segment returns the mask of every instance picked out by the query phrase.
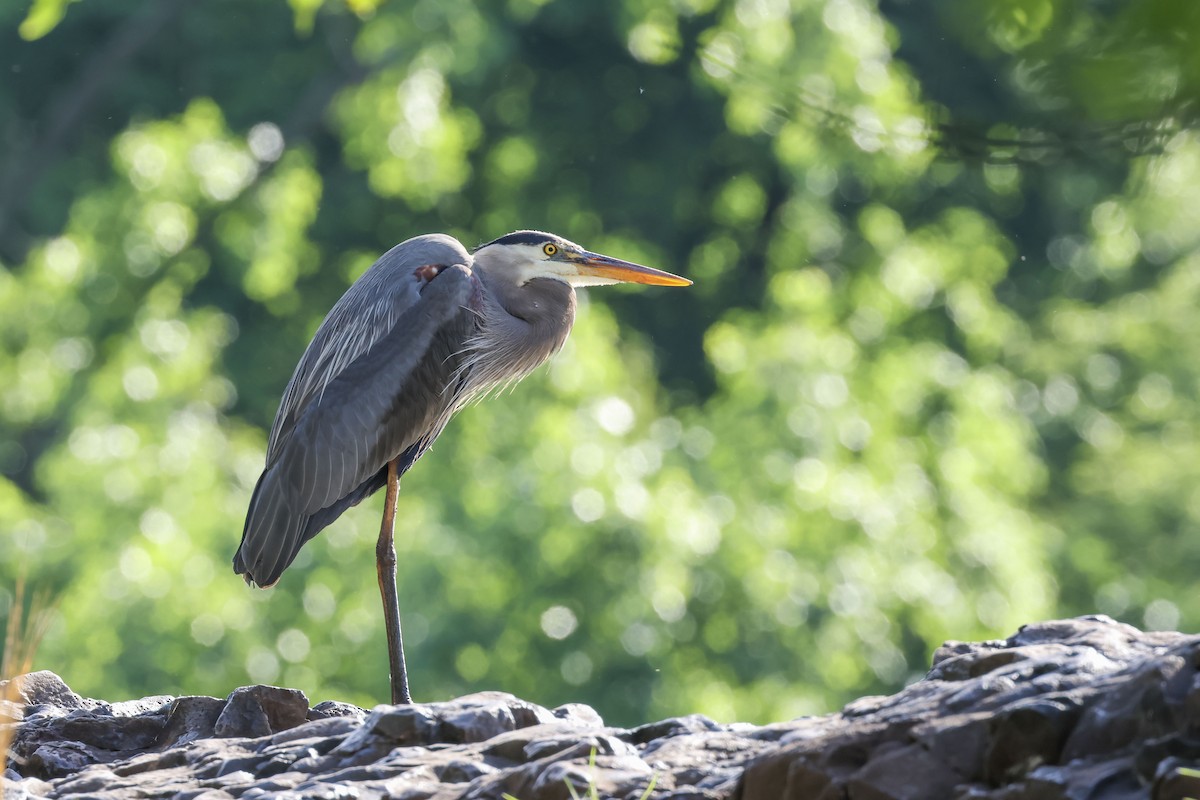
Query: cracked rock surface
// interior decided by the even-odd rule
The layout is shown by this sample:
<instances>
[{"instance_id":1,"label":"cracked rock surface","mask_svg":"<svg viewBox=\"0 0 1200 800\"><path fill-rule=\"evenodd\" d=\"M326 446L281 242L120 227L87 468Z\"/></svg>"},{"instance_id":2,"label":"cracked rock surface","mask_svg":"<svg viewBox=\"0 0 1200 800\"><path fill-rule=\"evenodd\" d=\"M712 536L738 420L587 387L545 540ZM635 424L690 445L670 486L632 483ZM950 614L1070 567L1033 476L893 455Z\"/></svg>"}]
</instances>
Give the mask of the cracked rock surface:
<instances>
[{"instance_id":1,"label":"cracked rock surface","mask_svg":"<svg viewBox=\"0 0 1200 800\"><path fill-rule=\"evenodd\" d=\"M1030 800L1200 797L1200 664L1200 637L1166 632L1147 633L1102 617L1030 624L1006 641L943 644L926 678L889 697L862 698L837 713L765 725L719 724L697 714L627 729L610 727L588 706L572 705L550 710L502 693L479 693L446 702L361 709L331 700L312 706L299 690L260 686L238 688L226 698L159 696L113 703L79 697L54 673L39 672L17 678L16 703L0 704L0 719L14 735L2 788L4 798L182 798L186 800L289 798L441 800L511 796L524 800L562 800L594 790L603 798L641 798L653 781L650 798L838 799Z\"/></svg>"}]
</instances>

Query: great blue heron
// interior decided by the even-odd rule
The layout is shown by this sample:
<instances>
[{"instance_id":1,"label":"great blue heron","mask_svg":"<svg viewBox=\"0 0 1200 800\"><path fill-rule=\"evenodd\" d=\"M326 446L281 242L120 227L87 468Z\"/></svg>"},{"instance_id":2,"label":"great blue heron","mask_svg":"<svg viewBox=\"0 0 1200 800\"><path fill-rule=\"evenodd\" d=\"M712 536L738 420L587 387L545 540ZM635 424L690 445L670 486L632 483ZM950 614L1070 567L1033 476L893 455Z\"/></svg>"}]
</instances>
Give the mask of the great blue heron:
<instances>
[{"instance_id":1,"label":"great blue heron","mask_svg":"<svg viewBox=\"0 0 1200 800\"><path fill-rule=\"evenodd\" d=\"M357 280L330 310L301 358L286 389L270 434L264 470L256 484L233 567L250 585L273 586L304 544L350 508L386 485L385 509L376 548L378 578L387 628L393 703L411 703L404 659L395 581L394 516L400 476L427 450L455 412L487 390L523 378L561 348L573 324L576 308L575 287L628 282L669 286L689 286L689 280L665 272L593 253L554 234L520 230L478 247L472 256L456 239L442 234L421 235L394 246Z\"/></svg>"}]
</instances>

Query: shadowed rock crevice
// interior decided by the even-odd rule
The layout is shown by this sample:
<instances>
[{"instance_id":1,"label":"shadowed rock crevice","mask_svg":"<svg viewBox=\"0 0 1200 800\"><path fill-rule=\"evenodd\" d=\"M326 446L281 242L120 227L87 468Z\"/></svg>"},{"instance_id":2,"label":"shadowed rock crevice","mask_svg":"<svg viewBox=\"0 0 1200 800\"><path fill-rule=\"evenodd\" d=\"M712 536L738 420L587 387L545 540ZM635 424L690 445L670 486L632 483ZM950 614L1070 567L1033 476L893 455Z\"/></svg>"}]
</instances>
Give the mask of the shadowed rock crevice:
<instances>
[{"instance_id":1,"label":"shadowed rock crevice","mask_svg":"<svg viewBox=\"0 0 1200 800\"><path fill-rule=\"evenodd\" d=\"M838 713L766 725L720 724L696 714L626 729L610 727L588 706L572 705L550 710L502 693L475 694L442 703L377 707L370 712L330 700L312 707L300 691L258 685L235 690L228 698L163 696L113 704L81 697L51 672L18 678L21 706L9 703L9 714L20 713L4 784L4 797L204 798L404 798L412 800L514 796L523 800L561 800L593 784L601 798L640 798L653 780L652 798L934 799L1179 798L1200 796L1200 783L1188 768L1200 765L1200 637L1171 633L1146 633L1105 618L1086 618L1029 625L1006 641L947 643L936 652L928 676L893 696L861 698Z\"/></svg>"}]
</instances>

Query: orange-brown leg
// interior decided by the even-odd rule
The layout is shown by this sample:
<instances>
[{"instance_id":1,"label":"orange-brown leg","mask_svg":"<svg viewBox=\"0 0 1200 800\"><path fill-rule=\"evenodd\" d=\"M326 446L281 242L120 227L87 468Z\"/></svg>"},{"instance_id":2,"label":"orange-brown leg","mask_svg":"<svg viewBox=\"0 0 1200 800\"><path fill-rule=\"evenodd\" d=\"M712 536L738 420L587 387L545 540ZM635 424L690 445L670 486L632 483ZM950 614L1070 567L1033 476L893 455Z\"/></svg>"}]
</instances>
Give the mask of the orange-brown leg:
<instances>
[{"instance_id":1,"label":"orange-brown leg","mask_svg":"<svg viewBox=\"0 0 1200 800\"><path fill-rule=\"evenodd\" d=\"M389 650L391 697L392 704L411 704L401 633L396 582L396 555L394 545L394 520L399 484L398 459L388 463L384 513L376 549L378 581L382 599Z\"/></svg>"}]
</instances>

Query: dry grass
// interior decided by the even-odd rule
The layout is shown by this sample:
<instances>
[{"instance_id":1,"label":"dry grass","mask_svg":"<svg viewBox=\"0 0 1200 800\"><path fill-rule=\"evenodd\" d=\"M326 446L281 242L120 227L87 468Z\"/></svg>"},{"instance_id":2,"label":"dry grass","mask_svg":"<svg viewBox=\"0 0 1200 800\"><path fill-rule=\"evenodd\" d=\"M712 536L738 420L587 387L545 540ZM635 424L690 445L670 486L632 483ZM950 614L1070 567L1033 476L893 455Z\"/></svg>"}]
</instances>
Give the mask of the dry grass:
<instances>
[{"instance_id":1,"label":"dry grass","mask_svg":"<svg viewBox=\"0 0 1200 800\"><path fill-rule=\"evenodd\" d=\"M35 653L52 619L52 606L47 593L36 593L26 607L26 587L24 576L18 576L6 625L3 646L3 655L0 659L0 681L4 681L0 691L0 776L5 772L10 746L21 718L21 702L18 676L28 673L31 669ZM0 784L0 800L4 793L3 784Z\"/></svg>"}]
</instances>

